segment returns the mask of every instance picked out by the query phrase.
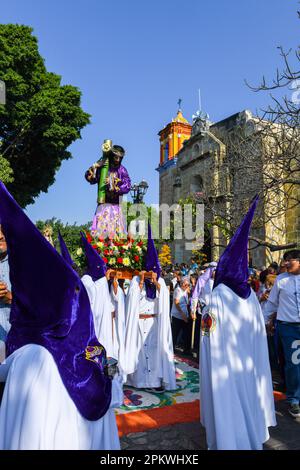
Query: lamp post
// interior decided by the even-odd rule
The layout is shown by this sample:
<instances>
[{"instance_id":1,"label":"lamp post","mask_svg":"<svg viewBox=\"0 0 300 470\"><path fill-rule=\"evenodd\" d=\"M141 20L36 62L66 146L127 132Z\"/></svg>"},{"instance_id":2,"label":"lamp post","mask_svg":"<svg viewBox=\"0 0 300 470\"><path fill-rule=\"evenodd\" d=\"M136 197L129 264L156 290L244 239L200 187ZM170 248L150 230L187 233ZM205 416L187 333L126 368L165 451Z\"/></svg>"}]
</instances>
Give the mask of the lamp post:
<instances>
[{"instance_id":1,"label":"lamp post","mask_svg":"<svg viewBox=\"0 0 300 470\"><path fill-rule=\"evenodd\" d=\"M130 191L133 201L136 204L143 203L143 199L146 193L149 186L147 182L144 180L143 180L138 184L134 183L131 188Z\"/></svg>"},{"instance_id":2,"label":"lamp post","mask_svg":"<svg viewBox=\"0 0 300 470\"><path fill-rule=\"evenodd\" d=\"M141 204L143 203L143 199L146 193L149 186L147 182L143 179L139 184L135 183L132 185L130 191L133 201L134 204ZM135 219L137 220L132 221L132 230L136 235L140 236L144 236L145 234L145 220L141 220Z\"/></svg>"}]
</instances>

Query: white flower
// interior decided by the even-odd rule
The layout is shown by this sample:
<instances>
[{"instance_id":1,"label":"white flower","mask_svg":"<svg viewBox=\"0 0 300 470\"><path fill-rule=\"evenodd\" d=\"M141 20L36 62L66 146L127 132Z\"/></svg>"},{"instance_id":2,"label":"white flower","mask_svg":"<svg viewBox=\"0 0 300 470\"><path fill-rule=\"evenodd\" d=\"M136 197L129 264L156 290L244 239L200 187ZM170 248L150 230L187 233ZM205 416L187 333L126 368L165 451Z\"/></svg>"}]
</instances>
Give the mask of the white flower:
<instances>
[{"instance_id":1,"label":"white flower","mask_svg":"<svg viewBox=\"0 0 300 470\"><path fill-rule=\"evenodd\" d=\"M76 252L76 253L78 256L82 255L83 251L82 248L78 248Z\"/></svg>"}]
</instances>

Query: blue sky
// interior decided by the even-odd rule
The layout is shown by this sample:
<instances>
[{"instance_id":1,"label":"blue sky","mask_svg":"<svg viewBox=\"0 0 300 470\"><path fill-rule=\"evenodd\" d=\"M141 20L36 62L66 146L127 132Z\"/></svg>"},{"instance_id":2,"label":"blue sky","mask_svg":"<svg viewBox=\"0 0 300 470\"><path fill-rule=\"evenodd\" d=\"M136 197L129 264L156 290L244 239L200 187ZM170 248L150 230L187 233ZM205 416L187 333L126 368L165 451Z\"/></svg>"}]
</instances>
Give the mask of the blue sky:
<instances>
[{"instance_id":1,"label":"blue sky","mask_svg":"<svg viewBox=\"0 0 300 470\"><path fill-rule=\"evenodd\" d=\"M264 74L270 80L281 63L277 46L297 48L299 35L298 0L209 0L142 0L10 0L1 4L1 22L31 25L39 41L39 50L45 61L48 70L62 75L62 83L75 85L82 90L82 108L91 114L91 123L82 131L82 139L70 146L74 158L63 163L56 176L56 182L31 205L27 207L28 216L34 221L55 216L64 222L81 223L91 220L95 208L96 188L86 182L83 175L86 169L99 158L101 145L104 139L109 138L126 149L124 162L134 183L146 178L150 186L145 200L147 204L158 203L158 174L155 170L159 161L159 142L157 134L176 114L178 97L182 98L183 115L189 120L198 107L198 88L201 88L202 106L212 121L217 121L243 109L255 111L270 102L267 94L253 93L245 86L244 79L256 85Z\"/></svg>"}]
</instances>

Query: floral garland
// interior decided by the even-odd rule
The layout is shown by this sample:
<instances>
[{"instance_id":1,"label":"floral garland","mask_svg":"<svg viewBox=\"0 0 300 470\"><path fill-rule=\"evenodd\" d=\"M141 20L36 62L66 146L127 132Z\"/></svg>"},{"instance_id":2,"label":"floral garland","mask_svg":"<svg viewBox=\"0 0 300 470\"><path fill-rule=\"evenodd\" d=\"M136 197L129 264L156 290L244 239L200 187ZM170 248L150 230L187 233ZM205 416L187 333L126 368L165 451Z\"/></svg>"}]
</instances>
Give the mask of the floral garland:
<instances>
[{"instance_id":1,"label":"floral garland","mask_svg":"<svg viewBox=\"0 0 300 470\"><path fill-rule=\"evenodd\" d=\"M124 268L141 270L143 266L144 255L147 248L147 241L140 238L133 239L129 237L125 239L116 238L112 239L108 237L106 238L93 236L87 230L86 234L87 240L91 245L99 254L107 265L112 268ZM82 253L76 253L79 255Z\"/></svg>"}]
</instances>

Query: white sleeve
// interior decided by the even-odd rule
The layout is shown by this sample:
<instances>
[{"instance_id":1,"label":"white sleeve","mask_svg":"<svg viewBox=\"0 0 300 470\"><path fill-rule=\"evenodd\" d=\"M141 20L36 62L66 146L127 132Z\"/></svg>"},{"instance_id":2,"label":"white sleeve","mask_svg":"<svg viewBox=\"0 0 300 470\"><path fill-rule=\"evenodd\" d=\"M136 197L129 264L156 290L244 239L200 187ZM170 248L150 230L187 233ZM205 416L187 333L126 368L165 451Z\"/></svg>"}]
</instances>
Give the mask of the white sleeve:
<instances>
[{"instance_id":1,"label":"white sleeve","mask_svg":"<svg viewBox=\"0 0 300 470\"><path fill-rule=\"evenodd\" d=\"M95 284L92 279L89 275L84 275L81 279L82 282L87 292L89 299L91 307L93 308L96 296L96 289Z\"/></svg>"},{"instance_id":2,"label":"white sleeve","mask_svg":"<svg viewBox=\"0 0 300 470\"><path fill-rule=\"evenodd\" d=\"M174 292L174 294L173 299L176 300L180 299L181 297L181 293L179 288L177 287Z\"/></svg>"},{"instance_id":3,"label":"white sleeve","mask_svg":"<svg viewBox=\"0 0 300 470\"><path fill-rule=\"evenodd\" d=\"M119 375L117 375L113 378L112 383L112 392L111 399L110 408L116 408L120 407L123 403L123 398L124 400L123 393L123 388L122 377Z\"/></svg>"}]
</instances>

